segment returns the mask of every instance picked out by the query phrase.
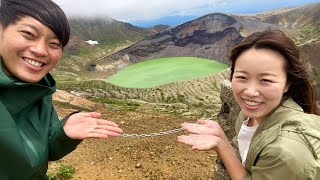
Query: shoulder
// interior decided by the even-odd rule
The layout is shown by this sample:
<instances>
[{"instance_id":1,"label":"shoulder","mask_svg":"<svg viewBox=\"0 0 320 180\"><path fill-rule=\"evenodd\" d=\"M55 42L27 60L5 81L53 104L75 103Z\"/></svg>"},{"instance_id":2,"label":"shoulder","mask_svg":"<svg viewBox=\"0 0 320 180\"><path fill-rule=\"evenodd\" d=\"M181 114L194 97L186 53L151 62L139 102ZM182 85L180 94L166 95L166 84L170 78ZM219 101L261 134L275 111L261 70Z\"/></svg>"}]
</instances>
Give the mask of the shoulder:
<instances>
[{"instance_id":1,"label":"shoulder","mask_svg":"<svg viewBox=\"0 0 320 180\"><path fill-rule=\"evenodd\" d=\"M260 164L264 164L266 166L275 166L280 170L284 172L290 172L296 174L294 175L303 179L309 179L306 177L313 177L312 179L320 173L320 165L311 150L307 143L301 138L299 134L294 132L286 131L280 134L276 140L266 146L261 152L258 160Z\"/></svg>"},{"instance_id":2,"label":"shoulder","mask_svg":"<svg viewBox=\"0 0 320 180\"><path fill-rule=\"evenodd\" d=\"M307 143L305 142L301 136L301 135L294 131L288 130L282 130L281 132L275 140L269 144L264 148L264 152L268 154L270 156L276 156L281 159L288 159L286 160L294 159L298 159L296 160L302 159L302 160L310 158L311 160L313 157L311 153L309 158L308 154L305 152L309 151Z\"/></svg>"},{"instance_id":3,"label":"shoulder","mask_svg":"<svg viewBox=\"0 0 320 180\"><path fill-rule=\"evenodd\" d=\"M320 128L320 116L313 114L309 114L304 112L302 108L293 100L289 97L282 105L277 108L269 118L268 121L270 121L272 125L278 124L282 124L282 126L298 126L296 125L313 127L315 126Z\"/></svg>"}]
</instances>

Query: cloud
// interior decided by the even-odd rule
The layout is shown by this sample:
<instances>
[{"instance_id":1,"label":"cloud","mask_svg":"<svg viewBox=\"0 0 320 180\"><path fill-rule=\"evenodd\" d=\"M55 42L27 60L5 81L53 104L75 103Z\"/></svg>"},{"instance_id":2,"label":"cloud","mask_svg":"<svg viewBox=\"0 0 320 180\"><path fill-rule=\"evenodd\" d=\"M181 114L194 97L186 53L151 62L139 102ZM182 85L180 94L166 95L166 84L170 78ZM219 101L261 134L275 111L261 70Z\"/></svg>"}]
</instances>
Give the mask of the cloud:
<instances>
[{"instance_id":1,"label":"cloud","mask_svg":"<svg viewBox=\"0 0 320 180\"><path fill-rule=\"evenodd\" d=\"M181 1L169 0L79 0L75 1L69 0L52 0L55 2L63 9L68 16L98 16L105 15L109 16L118 20L128 21L133 20L147 20L159 18L164 16L181 15L194 15L194 13L199 13L196 11L203 9L204 7L208 8L212 8L224 5L230 3L226 0L185 0Z\"/></svg>"},{"instance_id":2,"label":"cloud","mask_svg":"<svg viewBox=\"0 0 320 180\"><path fill-rule=\"evenodd\" d=\"M262 11L289 6L299 5L312 2L319 2L319 0L271 0L267 1L245 0L239 0L235 1L231 0L162 0L75 0L52 0L55 2L63 9L68 16L108 16L121 21L136 21L151 20L167 16L173 16L177 15L184 16L200 16L205 14L214 12L231 13L255 13L258 11Z\"/></svg>"}]
</instances>

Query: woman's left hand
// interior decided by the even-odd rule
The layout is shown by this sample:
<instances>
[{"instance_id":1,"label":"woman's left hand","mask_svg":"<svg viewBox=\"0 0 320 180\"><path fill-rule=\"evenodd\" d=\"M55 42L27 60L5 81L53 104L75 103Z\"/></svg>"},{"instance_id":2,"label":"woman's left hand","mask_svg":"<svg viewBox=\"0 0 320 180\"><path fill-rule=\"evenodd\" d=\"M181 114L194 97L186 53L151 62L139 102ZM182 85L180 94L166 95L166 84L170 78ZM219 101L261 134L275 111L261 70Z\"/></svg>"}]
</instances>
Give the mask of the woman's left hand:
<instances>
[{"instance_id":1,"label":"woman's left hand","mask_svg":"<svg viewBox=\"0 0 320 180\"><path fill-rule=\"evenodd\" d=\"M219 137L223 140L228 141L228 140L224 132L218 123L214 121L210 120L208 120L200 119L199 121L198 119L198 124L192 123L186 123L186 122L181 124L181 127L187 131L192 134L205 135L211 135Z\"/></svg>"},{"instance_id":2,"label":"woman's left hand","mask_svg":"<svg viewBox=\"0 0 320 180\"><path fill-rule=\"evenodd\" d=\"M212 135L202 135L194 134L190 134L188 135L184 135L178 136L178 141L187 145L191 146L191 149L196 150L209 150L216 149L218 145L221 140L219 137Z\"/></svg>"},{"instance_id":3,"label":"woman's left hand","mask_svg":"<svg viewBox=\"0 0 320 180\"><path fill-rule=\"evenodd\" d=\"M184 135L178 136L178 141L192 147L192 149L201 150L213 150L211 149L217 150L222 146L220 145L228 144L229 142L225 134L220 126L217 122L213 121L200 119L199 121L198 119L198 124L190 123L183 123L181 124L182 128L189 132L191 134L187 135Z\"/></svg>"},{"instance_id":4,"label":"woman's left hand","mask_svg":"<svg viewBox=\"0 0 320 180\"><path fill-rule=\"evenodd\" d=\"M63 127L64 130L67 136L73 139L99 138L107 138L111 136L117 136L123 132L123 131L116 123L102 119L100 119L102 114L94 112L90 112L88 113L77 113L70 116L67 120Z\"/></svg>"}]
</instances>

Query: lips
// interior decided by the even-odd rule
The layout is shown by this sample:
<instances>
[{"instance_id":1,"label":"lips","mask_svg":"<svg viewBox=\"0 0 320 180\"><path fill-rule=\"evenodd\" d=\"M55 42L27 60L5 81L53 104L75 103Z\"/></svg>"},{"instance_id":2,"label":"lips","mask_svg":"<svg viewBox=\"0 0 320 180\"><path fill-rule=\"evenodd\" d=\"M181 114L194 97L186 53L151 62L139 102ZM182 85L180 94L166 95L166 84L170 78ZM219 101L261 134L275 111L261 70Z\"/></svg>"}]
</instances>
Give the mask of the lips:
<instances>
[{"instance_id":1,"label":"lips","mask_svg":"<svg viewBox=\"0 0 320 180\"><path fill-rule=\"evenodd\" d=\"M254 101L244 100L244 106L245 106L247 110L256 110L260 108L263 103L261 102Z\"/></svg>"},{"instance_id":2,"label":"lips","mask_svg":"<svg viewBox=\"0 0 320 180\"><path fill-rule=\"evenodd\" d=\"M252 101L244 100L245 104L249 106L256 107L254 106L258 106L263 103L259 102Z\"/></svg>"},{"instance_id":3,"label":"lips","mask_svg":"<svg viewBox=\"0 0 320 180\"><path fill-rule=\"evenodd\" d=\"M34 59L26 58L27 57L23 58L24 61L29 64L35 67L39 68L45 65L46 64L38 61L32 60Z\"/></svg>"}]
</instances>

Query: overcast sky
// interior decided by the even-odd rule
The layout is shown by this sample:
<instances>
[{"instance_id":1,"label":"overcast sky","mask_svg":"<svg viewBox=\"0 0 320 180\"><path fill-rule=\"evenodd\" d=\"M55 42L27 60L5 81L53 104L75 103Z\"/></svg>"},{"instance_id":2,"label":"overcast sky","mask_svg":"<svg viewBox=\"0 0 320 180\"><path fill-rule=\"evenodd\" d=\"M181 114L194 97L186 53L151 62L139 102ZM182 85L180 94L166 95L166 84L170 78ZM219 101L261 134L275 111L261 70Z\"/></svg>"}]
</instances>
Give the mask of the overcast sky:
<instances>
[{"instance_id":1,"label":"overcast sky","mask_svg":"<svg viewBox=\"0 0 320 180\"><path fill-rule=\"evenodd\" d=\"M201 16L206 14L215 12L230 13L254 13L277 8L300 5L313 2L320 2L320 0L243 0L53 0L63 9L68 16L80 15L87 16L106 15L115 19L126 22L135 21L151 20L167 16Z\"/></svg>"}]
</instances>

